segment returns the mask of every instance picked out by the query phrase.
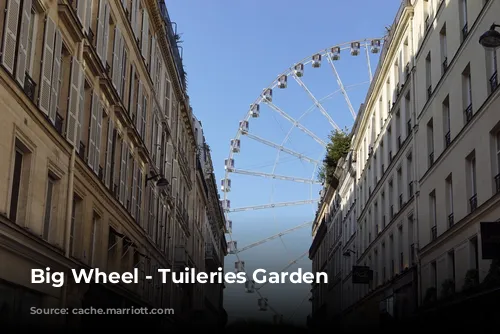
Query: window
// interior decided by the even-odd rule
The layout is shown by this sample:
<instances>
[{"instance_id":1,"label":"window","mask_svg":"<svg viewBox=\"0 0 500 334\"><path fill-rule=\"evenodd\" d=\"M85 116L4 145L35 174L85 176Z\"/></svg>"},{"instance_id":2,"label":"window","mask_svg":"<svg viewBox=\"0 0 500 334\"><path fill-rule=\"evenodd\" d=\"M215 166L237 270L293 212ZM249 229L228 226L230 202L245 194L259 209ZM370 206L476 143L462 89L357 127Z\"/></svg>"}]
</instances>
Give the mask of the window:
<instances>
[{"instance_id":1,"label":"window","mask_svg":"<svg viewBox=\"0 0 500 334\"><path fill-rule=\"evenodd\" d=\"M428 167L430 168L434 163L434 134L433 123L433 119L431 118L427 124L427 142L429 158L428 163Z\"/></svg>"},{"instance_id":2,"label":"window","mask_svg":"<svg viewBox=\"0 0 500 334\"><path fill-rule=\"evenodd\" d=\"M73 197L72 212L71 220L70 241L70 255L75 257L75 251L76 247L75 236L78 235L79 229L83 220L82 219L83 211L82 213L83 205L83 201L80 197L75 194Z\"/></svg>"},{"instance_id":3,"label":"window","mask_svg":"<svg viewBox=\"0 0 500 334\"><path fill-rule=\"evenodd\" d=\"M430 216L431 236L431 241L435 240L437 237L437 211L436 194L434 189L429 195L429 205L430 209L429 212Z\"/></svg>"},{"instance_id":4,"label":"window","mask_svg":"<svg viewBox=\"0 0 500 334\"><path fill-rule=\"evenodd\" d=\"M467 176L466 180L468 184L467 188L469 195L469 212L473 212L477 207L477 194L476 171L476 167L475 150L467 158Z\"/></svg>"},{"instance_id":5,"label":"window","mask_svg":"<svg viewBox=\"0 0 500 334\"><path fill-rule=\"evenodd\" d=\"M498 85L498 78L497 69L498 63L497 56L497 52L496 48L491 50L487 50L486 53L487 72L487 76L489 80L489 90L490 94L495 91Z\"/></svg>"},{"instance_id":6,"label":"window","mask_svg":"<svg viewBox=\"0 0 500 334\"><path fill-rule=\"evenodd\" d=\"M24 223L24 209L26 205L29 183L29 176L31 161L31 151L17 138L15 139L14 162L12 176L12 180L10 200L9 215L10 220L21 225Z\"/></svg>"},{"instance_id":7,"label":"window","mask_svg":"<svg viewBox=\"0 0 500 334\"><path fill-rule=\"evenodd\" d=\"M426 72L426 83L427 95L427 99L429 99L431 97L432 93L432 75L431 58L431 54L430 50L425 60Z\"/></svg>"},{"instance_id":8,"label":"window","mask_svg":"<svg viewBox=\"0 0 500 334\"><path fill-rule=\"evenodd\" d=\"M454 223L453 210L453 183L452 174L450 174L446 179L446 197L447 195L446 201L446 205L448 217L448 228L451 228Z\"/></svg>"},{"instance_id":9,"label":"window","mask_svg":"<svg viewBox=\"0 0 500 334\"><path fill-rule=\"evenodd\" d=\"M442 74L443 74L447 71L448 67L447 46L446 23L445 25L444 23L443 27L440 32L440 48L441 52L442 70Z\"/></svg>"},{"instance_id":10,"label":"window","mask_svg":"<svg viewBox=\"0 0 500 334\"><path fill-rule=\"evenodd\" d=\"M408 187L408 198L410 198L412 197L414 193L413 174L412 156L411 151L407 156L407 167Z\"/></svg>"},{"instance_id":11,"label":"window","mask_svg":"<svg viewBox=\"0 0 500 334\"><path fill-rule=\"evenodd\" d=\"M451 141L450 127L451 125L450 113L449 104L449 96L447 96L443 102L442 106L443 118L443 132L445 133L444 138L444 147L446 148L450 145Z\"/></svg>"},{"instance_id":12,"label":"window","mask_svg":"<svg viewBox=\"0 0 500 334\"><path fill-rule=\"evenodd\" d=\"M456 277L455 276L456 269L455 260L455 254L454 250L450 250L452 251L448 252L448 260L449 278L453 280L453 284L455 284Z\"/></svg>"},{"instance_id":13,"label":"window","mask_svg":"<svg viewBox=\"0 0 500 334\"><path fill-rule=\"evenodd\" d=\"M117 245L119 241L119 237L117 232L110 226L109 228L108 239L108 251L107 266L107 270L112 272L116 265L115 260L116 260L117 250Z\"/></svg>"},{"instance_id":14,"label":"window","mask_svg":"<svg viewBox=\"0 0 500 334\"><path fill-rule=\"evenodd\" d=\"M36 45L36 28L38 24L38 18L36 14L35 8L32 7L30 13L30 19L29 23L27 47L26 71L32 78L33 74L33 67Z\"/></svg>"},{"instance_id":15,"label":"window","mask_svg":"<svg viewBox=\"0 0 500 334\"><path fill-rule=\"evenodd\" d=\"M461 25L461 30L462 42L464 41L468 34L468 8L467 0L460 0L459 9L459 17Z\"/></svg>"},{"instance_id":16,"label":"window","mask_svg":"<svg viewBox=\"0 0 500 334\"><path fill-rule=\"evenodd\" d=\"M495 140L496 158L496 164L497 174L500 175L500 131L497 131L495 135Z\"/></svg>"},{"instance_id":17,"label":"window","mask_svg":"<svg viewBox=\"0 0 500 334\"><path fill-rule=\"evenodd\" d=\"M437 268L436 261L433 261L431 264L431 286L437 289L438 288L437 284L438 280L437 275Z\"/></svg>"},{"instance_id":18,"label":"window","mask_svg":"<svg viewBox=\"0 0 500 334\"><path fill-rule=\"evenodd\" d=\"M462 73L462 89L463 99L464 117L465 119L464 124L467 124L471 120L473 115L472 98L472 92L470 64L468 64L465 69Z\"/></svg>"},{"instance_id":19,"label":"window","mask_svg":"<svg viewBox=\"0 0 500 334\"><path fill-rule=\"evenodd\" d=\"M93 214L91 228L90 236L89 257L89 262L91 267L95 267L96 261L95 262L96 253L97 239L98 237L97 232L100 225L100 221L101 219L99 215L95 212Z\"/></svg>"},{"instance_id":20,"label":"window","mask_svg":"<svg viewBox=\"0 0 500 334\"><path fill-rule=\"evenodd\" d=\"M49 240L49 236L50 232L53 213L54 197L54 191L56 180L50 173L48 176L45 204L42 238L47 241Z\"/></svg>"}]
</instances>

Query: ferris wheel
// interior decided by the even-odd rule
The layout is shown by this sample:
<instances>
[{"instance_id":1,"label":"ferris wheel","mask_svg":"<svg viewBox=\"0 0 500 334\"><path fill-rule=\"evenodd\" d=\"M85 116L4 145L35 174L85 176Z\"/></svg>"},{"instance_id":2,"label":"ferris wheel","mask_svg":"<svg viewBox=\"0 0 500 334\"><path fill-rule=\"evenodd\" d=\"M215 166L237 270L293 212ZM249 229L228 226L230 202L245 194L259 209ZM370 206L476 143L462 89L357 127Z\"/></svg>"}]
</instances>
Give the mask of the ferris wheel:
<instances>
[{"instance_id":1,"label":"ferris wheel","mask_svg":"<svg viewBox=\"0 0 500 334\"><path fill-rule=\"evenodd\" d=\"M376 64L385 38L369 38L338 44L318 52L297 62L280 74L255 99L240 122L235 136L230 142L229 154L224 163L225 174L221 182L222 206L226 216L226 230L228 242L227 270L247 273L247 281L243 289L239 284L227 286L225 294L233 296L233 301L240 303L248 302L259 311L272 311L275 323L281 321L283 317L291 319L310 296L310 286L303 284L292 293L286 292L276 284L258 283L253 280L251 268L261 268L272 267L273 272L285 272L295 266L306 265L305 271L311 271L307 256L311 241L310 228L321 197L322 183L318 176L330 134L334 131L349 130L353 125L359 106L363 101L373 77L372 64ZM277 304L281 304L289 310L285 312ZM273 295L273 290L280 290Z\"/></svg>"}]
</instances>

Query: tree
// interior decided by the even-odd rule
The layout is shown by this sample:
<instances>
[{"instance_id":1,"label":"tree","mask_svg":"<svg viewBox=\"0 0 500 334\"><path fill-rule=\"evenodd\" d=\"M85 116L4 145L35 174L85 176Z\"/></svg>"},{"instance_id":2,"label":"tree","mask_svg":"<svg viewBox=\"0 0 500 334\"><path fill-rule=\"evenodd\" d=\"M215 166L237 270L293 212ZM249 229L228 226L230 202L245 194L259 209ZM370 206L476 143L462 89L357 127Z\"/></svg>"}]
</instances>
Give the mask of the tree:
<instances>
[{"instance_id":1,"label":"tree","mask_svg":"<svg viewBox=\"0 0 500 334\"><path fill-rule=\"evenodd\" d=\"M334 130L329 136L330 142L327 144L325 157L323 161L323 166L320 167L318 171L318 178L320 182L325 182L329 184L333 179L335 170L337 166L338 162L341 158L346 157L350 149L351 140L351 136L347 129L341 130Z\"/></svg>"}]
</instances>

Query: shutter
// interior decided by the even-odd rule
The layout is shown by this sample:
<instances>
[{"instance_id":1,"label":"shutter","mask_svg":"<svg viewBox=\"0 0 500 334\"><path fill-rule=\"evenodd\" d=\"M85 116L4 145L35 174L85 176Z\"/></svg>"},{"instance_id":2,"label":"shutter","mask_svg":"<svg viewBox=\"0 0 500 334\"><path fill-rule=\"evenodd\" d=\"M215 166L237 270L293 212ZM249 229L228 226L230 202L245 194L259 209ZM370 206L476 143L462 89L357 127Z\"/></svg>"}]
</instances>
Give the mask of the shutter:
<instances>
[{"instance_id":1,"label":"shutter","mask_svg":"<svg viewBox=\"0 0 500 334\"><path fill-rule=\"evenodd\" d=\"M136 99L135 92L135 66L133 63L131 66L130 84L129 89L130 93L129 94L129 116L130 116L132 120L136 121L135 117L137 116L135 115L136 109L136 104L135 97Z\"/></svg>"},{"instance_id":2,"label":"shutter","mask_svg":"<svg viewBox=\"0 0 500 334\"><path fill-rule=\"evenodd\" d=\"M140 128L141 137L142 137L145 142L146 140L146 134L147 114L147 109L148 105L147 101L147 97L144 93L144 91L143 90L142 109L142 114L141 112L142 119L141 130Z\"/></svg>"},{"instance_id":3,"label":"shutter","mask_svg":"<svg viewBox=\"0 0 500 334\"><path fill-rule=\"evenodd\" d=\"M127 191L130 187L129 180L130 179L129 176L130 160L132 157L132 153L130 149L127 150L127 155L125 163L126 164L125 175L125 191L124 196L125 194L124 203L125 203L128 210L129 206L129 202L128 204L129 196L129 192Z\"/></svg>"},{"instance_id":4,"label":"shutter","mask_svg":"<svg viewBox=\"0 0 500 334\"><path fill-rule=\"evenodd\" d=\"M50 104L49 114L49 118L52 123L55 124L56 116L58 110L59 102L59 95L60 78L61 68L62 46L62 36L61 32L57 29L55 37L54 60L53 59L52 78Z\"/></svg>"},{"instance_id":5,"label":"shutter","mask_svg":"<svg viewBox=\"0 0 500 334\"><path fill-rule=\"evenodd\" d=\"M77 3L77 16L80 22L85 29L85 18L86 8L85 3L90 1L88 0L78 0Z\"/></svg>"},{"instance_id":6,"label":"shutter","mask_svg":"<svg viewBox=\"0 0 500 334\"><path fill-rule=\"evenodd\" d=\"M105 59L104 54L104 38L105 22L106 4L107 6L106 0L103 0L99 1L99 9L97 21L97 32L96 39L97 37L96 50L97 54L100 59L104 62Z\"/></svg>"},{"instance_id":7,"label":"shutter","mask_svg":"<svg viewBox=\"0 0 500 334\"><path fill-rule=\"evenodd\" d=\"M149 64L150 66L149 68L151 77L153 81L153 86L154 86L156 82L154 79L156 76L156 46L155 48L156 43L156 39L154 35L153 34L151 41L151 51Z\"/></svg>"},{"instance_id":8,"label":"shutter","mask_svg":"<svg viewBox=\"0 0 500 334\"><path fill-rule=\"evenodd\" d=\"M127 60L128 58L127 51L124 45L125 44L125 40L126 39L122 38L122 45L123 43L122 49L123 51L121 63L122 64L121 69L121 75L119 85L120 83L120 95L122 99L123 100L125 96L125 83L127 82L126 78L127 66Z\"/></svg>"},{"instance_id":9,"label":"shutter","mask_svg":"<svg viewBox=\"0 0 500 334\"><path fill-rule=\"evenodd\" d=\"M71 66L70 91L68 109L66 134L68 142L76 146L76 134L78 111L79 105L78 101L80 76L80 69L78 61L74 57L72 60Z\"/></svg>"},{"instance_id":10,"label":"shutter","mask_svg":"<svg viewBox=\"0 0 500 334\"><path fill-rule=\"evenodd\" d=\"M95 154L95 149L96 145L95 141L97 122L97 113L98 105L99 101L96 93L94 92L92 96L91 109L90 128L88 144L88 156L87 163L90 168L94 170Z\"/></svg>"},{"instance_id":11,"label":"shutter","mask_svg":"<svg viewBox=\"0 0 500 334\"><path fill-rule=\"evenodd\" d=\"M141 53L147 63L148 59L149 49L148 50L149 44L149 19L148 14L146 9L143 9L143 13L142 32L142 40Z\"/></svg>"},{"instance_id":12,"label":"shutter","mask_svg":"<svg viewBox=\"0 0 500 334\"><path fill-rule=\"evenodd\" d=\"M98 98L97 113L96 135L95 138L95 154L94 171L97 175L99 174L100 162L101 147L102 129L103 112L104 106L102 102Z\"/></svg>"},{"instance_id":13,"label":"shutter","mask_svg":"<svg viewBox=\"0 0 500 334\"><path fill-rule=\"evenodd\" d=\"M85 19L85 23L84 27L85 31L89 32L91 27L92 9L92 0L88 0L84 2L86 3L86 5L85 12L86 10Z\"/></svg>"},{"instance_id":14,"label":"shutter","mask_svg":"<svg viewBox=\"0 0 500 334\"><path fill-rule=\"evenodd\" d=\"M107 141L106 155L105 180L105 184L109 189L111 182L111 177L112 159L113 139L114 125L113 121L110 117L108 122Z\"/></svg>"},{"instance_id":15,"label":"shutter","mask_svg":"<svg viewBox=\"0 0 500 334\"><path fill-rule=\"evenodd\" d=\"M137 181L137 174L136 170L137 168L137 164L135 160L134 159L132 173L133 173L132 188L131 187L132 192L131 205L131 213L132 217L136 218L136 211L137 205L136 201Z\"/></svg>"},{"instance_id":16,"label":"shutter","mask_svg":"<svg viewBox=\"0 0 500 334\"><path fill-rule=\"evenodd\" d=\"M131 19L130 21L134 36L134 40L136 39L137 35L137 24L138 0L132 0L131 9Z\"/></svg>"},{"instance_id":17,"label":"shutter","mask_svg":"<svg viewBox=\"0 0 500 334\"><path fill-rule=\"evenodd\" d=\"M11 0L7 2L7 6L5 16L5 22L4 26L5 28L2 52L2 64L10 74L14 74L15 59L17 39L19 17L20 13L20 0Z\"/></svg>"},{"instance_id":18,"label":"shutter","mask_svg":"<svg viewBox=\"0 0 500 334\"><path fill-rule=\"evenodd\" d=\"M136 124L136 128L140 135L143 140L141 131L142 127L143 115L142 116L143 110L142 112L143 94L143 86L141 81L139 79L137 102L137 107Z\"/></svg>"},{"instance_id":19,"label":"shutter","mask_svg":"<svg viewBox=\"0 0 500 334\"><path fill-rule=\"evenodd\" d=\"M114 44L113 51L112 76L112 80L113 86L114 86L116 90L118 86L118 80L120 64L120 31L117 26L115 28Z\"/></svg>"},{"instance_id":20,"label":"shutter","mask_svg":"<svg viewBox=\"0 0 500 334\"><path fill-rule=\"evenodd\" d=\"M80 80L79 90L78 113L77 121L76 136L76 144L77 152L79 152L79 149L81 137L81 130L83 122L84 111L84 107L85 85L85 74L83 68L81 64L79 64Z\"/></svg>"},{"instance_id":21,"label":"shutter","mask_svg":"<svg viewBox=\"0 0 500 334\"><path fill-rule=\"evenodd\" d=\"M26 63L27 59L28 39L30 23L31 16L31 12L32 0L24 0L22 11L21 24L19 40L19 45L17 63L16 74L16 78L19 84L24 88L24 83L26 71L27 64Z\"/></svg>"},{"instance_id":22,"label":"shutter","mask_svg":"<svg viewBox=\"0 0 500 334\"><path fill-rule=\"evenodd\" d=\"M162 126L160 122L157 123L158 127L156 139L156 148L155 146L156 154L156 165L159 170L160 168L160 164L161 152L162 146L161 148L162 130Z\"/></svg>"},{"instance_id":23,"label":"shutter","mask_svg":"<svg viewBox=\"0 0 500 334\"><path fill-rule=\"evenodd\" d=\"M139 167L137 170L137 189L136 210L136 219L139 223L142 219L142 207L143 177L142 171Z\"/></svg>"},{"instance_id":24,"label":"shutter","mask_svg":"<svg viewBox=\"0 0 500 334\"><path fill-rule=\"evenodd\" d=\"M54 21L49 17L47 17L46 22L45 29L45 33L43 53L41 75L41 82L39 94L39 108L47 115L49 114L50 102L51 88L52 68L54 53L55 32L56 26Z\"/></svg>"},{"instance_id":25,"label":"shutter","mask_svg":"<svg viewBox=\"0 0 500 334\"><path fill-rule=\"evenodd\" d=\"M126 193L125 188L126 168L127 156L127 152L128 152L126 143L123 139L122 143L121 152L120 177L120 182L119 199L120 203L124 204L125 194Z\"/></svg>"},{"instance_id":26,"label":"shutter","mask_svg":"<svg viewBox=\"0 0 500 334\"><path fill-rule=\"evenodd\" d=\"M108 55L108 50L109 40L108 42L109 36L109 27L110 27L109 23L110 13L109 14L110 10L109 4L107 0L101 0L105 2L104 9L104 24L103 41L103 45L102 50L103 48L102 54L103 58L101 59L104 65L106 66L107 59Z\"/></svg>"}]
</instances>

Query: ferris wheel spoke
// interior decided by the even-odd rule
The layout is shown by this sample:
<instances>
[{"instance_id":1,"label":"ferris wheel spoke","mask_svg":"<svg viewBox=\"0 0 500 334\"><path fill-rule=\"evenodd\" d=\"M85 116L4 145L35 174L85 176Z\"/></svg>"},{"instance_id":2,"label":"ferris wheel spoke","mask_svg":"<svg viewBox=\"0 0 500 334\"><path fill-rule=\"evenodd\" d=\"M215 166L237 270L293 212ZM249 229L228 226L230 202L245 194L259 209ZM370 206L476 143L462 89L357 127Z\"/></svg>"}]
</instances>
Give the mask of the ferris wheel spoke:
<instances>
[{"instance_id":1,"label":"ferris wheel spoke","mask_svg":"<svg viewBox=\"0 0 500 334\"><path fill-rule=\"evenodd\" d=\"M327 54L327 58L330 65L333 71L340 89L348 106L349 110L351 113L354 119L356 118L356 114L347 93L345 88L339 75L334 64L330 54Z\"/></svg>"},{"instance_id":2,"label":"ferris wheel spoke","mask_svg":"<svg viewBox=\"0 0 500 334\"><path fill-rule=\"evenodd\" d=\"M284 271L288 269L299 261L303 258L308 254L308 251L306 251L300 256L294 260L290 261L289 264L279 271L279 273L283 273ZM258 287L256 287L256 291L258 291L264 287L269 282L265 282L267 283L264 283Z\"/></svg>"},{"instance_id":3,"label":"ferris wheel spoke","mask_svg":"<svg viewBox=\"0 0 500 334\"><path fill-rule=\"evenodd\" d=\"M278 238L295 231L312 225L313 222L308 222L303 224L302 224L286 230L266 238L258 241L236 250L237 253L241 253L246 250L248 250L255 247Z\"/></svg>"},{"instance_id":4,"label":"ferris wheel spoke","mask_svg":"<svg viewBox=\"0 0 500 334\"><path fill-rule=\"evenodd\" d=\"M308 157L302 154L284 147L283 145L280 145L267 140L255 135L246 132L246 136L249 138L257 141L268 146L275 148L278 150L296 157L301 160L302 160L315 164L319 164L319 161Z\"/></svg>"},{"instance_id":5,"label":"ferris wheel spoke","mask_svg":"<svg viewBox=\"0 0 500 334\"><path fill-rule=\"evenodd\" d=\"M367 62L369 74L370 82L371 83L373 79L373 75L371 65L370 55L368 47L368 43L366 41L365 46L365 47Z\"/></svg>"},{"instance_id":6,"label":"ferris wheel spoke","mask_svg":"<svg viewBox=\"0 0 500 334\"><path fill-rule=\"evenodd\" d=\"M286 119L292 123L294 127L296 127L308 135L321 145L326 148L326 143L311 131L305 127L296 120L289 115L274 104L272 102L266 101L264 102L272 109L281 115Z\"/></svg>"},{"instance_id":7,"label":"ferris wheel spoke","mask_svg":"<svg viewBox=\"0 0 500 334\"><path fill-rule=\"evenodd\" d=\"M319 199L309 199L311 200L294 201L286 202L282 202L269 204L253 206L242 207L233 209L227 209L226 212L240 212L258 210L274 208L282 207L295 206L308 204L312 204L319 201Z\"/></svg>"},{"instance_id":8,"label":"ferris wheel spoke","mask_svg":"<svg viewBox=\"0 0 500 334\"><path fill-rule=\"evenodd\" d=\"M233 173L252 176L256 176L274 179L277 179L289 181L301 183L316 184L321 184L320 182L313 180L304 178L300 178L288 176L280 175L269 173L257 172L238 169L233 169L232 172Z\"/></svg>"},{"instance_id":9,"label":"ferris wheel spoke","mask_svg":"<svg viewBox=\"0 0 500 334\"><path fill-rule=\"evenodd\" d=\"M313 101L316 106L320 111L327 119L329 122L335 129L340 130L340 127L336 124L328 113L323 106L307 87L301 79L294 73L292 75L293 77L296 81L306 92Z\"/></svg>"}]
</instances>

